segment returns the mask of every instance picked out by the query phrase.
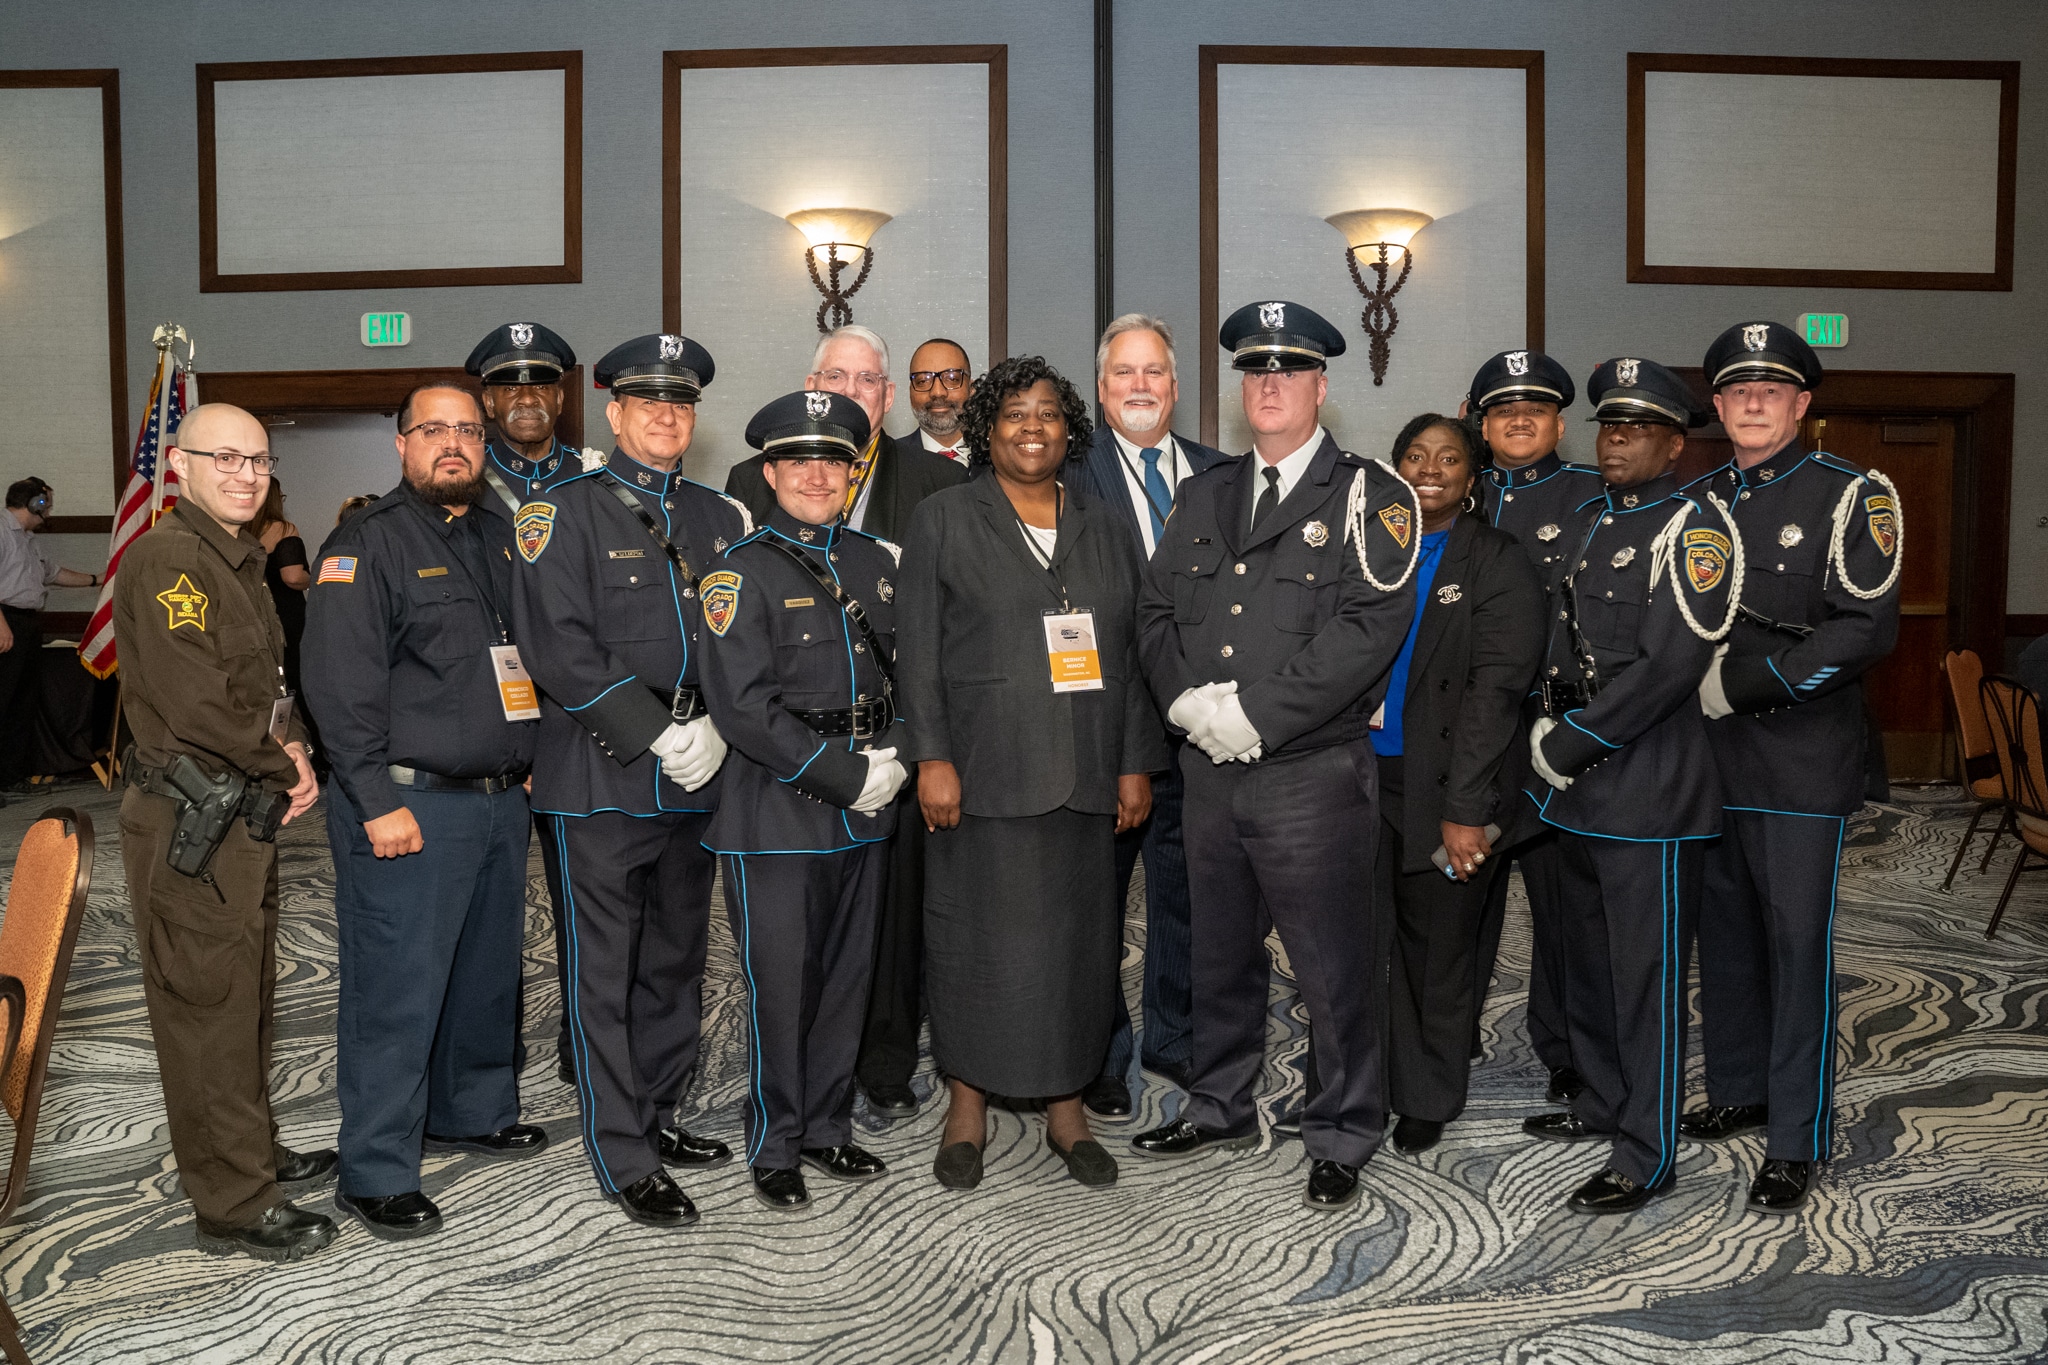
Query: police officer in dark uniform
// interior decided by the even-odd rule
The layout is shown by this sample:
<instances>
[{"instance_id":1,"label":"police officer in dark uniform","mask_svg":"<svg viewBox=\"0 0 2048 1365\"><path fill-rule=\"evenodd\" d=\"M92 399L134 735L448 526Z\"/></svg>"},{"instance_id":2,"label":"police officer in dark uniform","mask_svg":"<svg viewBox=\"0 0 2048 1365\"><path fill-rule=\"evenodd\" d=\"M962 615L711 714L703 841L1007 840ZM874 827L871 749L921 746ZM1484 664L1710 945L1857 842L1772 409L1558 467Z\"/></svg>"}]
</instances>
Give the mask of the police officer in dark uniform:
<instances>
[{"instance_id":1,"label":"police officer in dark uniform","mask_svg":"<svg viewBox=\"0 0 2048 1365\"><path fill-rule=\"evenodd\" d=\"M1669 1188L1674 1177L1678 1117L1683 1091L1688 956L1698 903L1704 842L1721 830L1721 798L1695 691L1740 602L1741 545L1725 509L1680 495L1674 471L1688 427L1703 424L1681 379L1652 361L1623 357L1602 363L1588 384L1600 427L1596 448L1606 493L1569 527L1573 555L1554 605L1538 692L1544 714L1532 727L1530 797L1558 834L1558 899L1565 912L1566 978L1572 1058L1586 1081L1569 1110L1525 1119L1524 1131L1552 1141L1613 1139L1608 1166L1570 1195L1569 1208L1592 1215L1632 1211Z\"/></svg>"},{"instance_id":2,"label":"police officer in dark uniform","mask_svg":"<svg viewBox=\"0 0 2048 1365\"><path fill-rule=\"evenodd\" d=\"M1375 913L1372 890L1377 777L1368 728L1413 615L1412 571L1420 545L1420 513L1412 489L1385 463L1344 452L1319 423L1327 358L1344 353L1343 335L1310 309L1281 300L1244 306L1225 322L1218 339L1233 355L1256 448L1185 479L1145 578L1138 606L1141 655L1157 702L1195 747L1183 749L1184 839L1190 873L1194 1016L1188 1102L1179 1119L1131 1140L1140 1156L1187 1157L1212 1147L1245 1148L1259 1140L1253 1094L1262 1066L1269 970L1265 936L1277 926L1307 1007L1320 1089L1308 1098L1301 1131L1313 1163L1304 1198L1310 1209L1337 1210L1356 1200L1358 1171L1384 1136L1389 928Z\"/></svg>"},{"instance_id":3,"label":"police officer in dark uniform","mask_svg":"<svg viewBox=\"0 0 2048 1365\"><path fill-rule=\"evenodd\" d=\"M1546 587L1553 590L1565 569L1579 510L1604 491L1594 466L1564 461L1556 451L1566 431L1562 411L1573 403L1577 388L1564 366L1541 352L1519 350L1498 353L1478 369L1467 394L1468 411L1478 417L1489 462L1480 482L1483 512L1490 524L1510 532L1523 544ZM1553 1101L1568 1102L1583 1084L1571 1063L1563 988L1564 966L1560 908L1557 901L1555 835L1547 830L1507 854L1520 866L1530 906L1532 947L1526 1021L1532 1048L1549 1072L1548 1095ZM1497 953L1509 887L1506 874L1496 877L1481 926L1476 999L1484 1001Z\"/></svg>"},{"instance_id":4,"label":"police officer in dark uniform","mask_svg":"<svg viewBox=\"0 0 2048 1365\"><path fill-rule=\"evenodd\" d=\"M1704 368L1734 459L1687 490L1696 498L1710 491L1732 508L1746 548L1747 575L1740 617L1699 691L1725 795L1724 836L1708 854L1699 953L1708 1106L1685 1116L1680 1132L1703 1141L1766 1128L1765 1159L1749 1190L1748 1207L1763 1212L1791 1212L1806 1201L1813 1163L1831 1158L1836 1016L1832 929L1844 825L1864 802L1867 731L1861 677L1892 650L1898 631L1902 511L1897 490L1885 476L1822 451L1803 451L1798 429L1823 372L1814 351L1794 331L1776 323L1756 321L1731 326L1708 348Z\"/></svg>"},{"instance_id":5,"label":"police officer in dark uniform","mask_svg":"<svg viewBox=\"0 0 2048 1365\"><path fill-rule=\"evenodd\" d=\"M706 844L723 858L727 907L749 995L749 1071L743 1114L756 1197L771 1208L789 1212L810 1203L799 1162L840 1180L869 1181L886 1173L880 1159L850 1143L854 1072L867 1000L876 926L896 817L893 799L908 777L895 752L900 729L892 705L896 547L840 524L852 465L870 435L866 413L852 397L804 390L771 402L751 420L745 439L765 455L761 471L778 502L766 525L731 548L702 584L704 693L713 718L732 746Z\"/></svg>"},{"instance_id":6,"label":"police officer in dark uniform","mask_svg":"<svg viewBox=\"0 0 2048 1365\"><path fill-rule=\"evenodd\" d=\"M512 531L484 484L484 413L468 390L442 383L413 390L399 411L400 485L335 531L320 549L305 634L306 689L334 765L326 818L335 867L341 976L338 1033L341 1179L335 1203L383 1239L409 1238L439 1230L441 1212L419 1187L421 1146L506 1158L531 1156L548 1144L544 1129L520 1123L515 1054L530 817L524 785L533 754L540 708L511 633Z\"/></svg>"},{"instance_id":7,"label":"police officer in dark uniform","mask_svg":"<svg viewBox=\"0 0 2048 1365\"><path fill-rule=\"evenodd\" d=\"M730 1159L730 1149L667 1124L691 1077L697 1057L713 859L701 843L718 802L717 772L726 750L699 692L700 578L715 557L752 530L743 507L677 472L694 431L695 403L713 375L713 357L687 336L640 336L613 349L595 365L595 380L614 393L606 412L617 442L608 459L522 506L513 530L521 571L514 577L514 634L531 652L526 662L546 695L534 767L533 806L557 820L561 892L567 927L570 1023L584 1139L601 1187L638 1221L670 1226L694 1221L697 1211L661 1165L705 1167Z\"/></svg>"}]
</instances>

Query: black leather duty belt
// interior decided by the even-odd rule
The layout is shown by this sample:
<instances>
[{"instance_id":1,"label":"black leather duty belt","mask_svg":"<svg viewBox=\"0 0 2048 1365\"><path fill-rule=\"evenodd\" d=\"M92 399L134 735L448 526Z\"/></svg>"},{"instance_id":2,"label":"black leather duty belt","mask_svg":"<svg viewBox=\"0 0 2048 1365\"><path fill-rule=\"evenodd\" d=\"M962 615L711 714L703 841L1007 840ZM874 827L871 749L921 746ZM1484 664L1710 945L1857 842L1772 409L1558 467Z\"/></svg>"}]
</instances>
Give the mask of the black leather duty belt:
<instances>
[{"instance_id":1,"label":"black leather duty belt","mask_svg":"<svg viewBox=\"0 0 2048 1365\"><path fill-rule=\"evenodd\" d=\"M416 791L473 792L496 794L525 783L527 774L521 773L509 776L468 778L445 776L399 765L389 765L388 771L393 781L398 785L410 787Z\"/></svg>"},{"instance_id":2,"label":"black leather duty belt","mask_svg":"<svg viewBox=\"0 0 2048 1365\"><path fill-rule=\"evenodd\" d=\"M649 691L668 708L673 721L681 723L709 714L700 687L679 686L673 689L665 689L649 687Z\"/></svg>"},{"instance_id":3,"label":"black leather duty belt","mask_svg":"<svg viewBox=\"0 0 2048 1365\"><path fill-rule=\"evenodd\" d=\"M784 708L822 737L870 737L885 731L894 719L892 708L887 699L862 699L850 708L814 709Z\"/></svg>"}]
</instances>

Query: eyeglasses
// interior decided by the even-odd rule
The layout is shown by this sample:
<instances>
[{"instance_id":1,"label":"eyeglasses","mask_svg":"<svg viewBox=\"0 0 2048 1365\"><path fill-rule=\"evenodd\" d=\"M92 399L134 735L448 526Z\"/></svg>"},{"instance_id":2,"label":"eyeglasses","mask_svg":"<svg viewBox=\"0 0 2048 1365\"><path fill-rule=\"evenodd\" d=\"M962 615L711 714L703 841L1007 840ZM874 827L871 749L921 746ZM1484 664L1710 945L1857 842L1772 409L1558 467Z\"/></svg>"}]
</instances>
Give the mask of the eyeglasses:
<instances>
[{"instance_id":1,"label":"eyeglasses","mask_svg":"<svg viewBox=\"0 0 2048 1365\"><path fill-rule=\"evenodd\" d=\"M204 456L211 459L221 474L233 474L241 472L246 463L257 474L268 475L274 471L278 463L278 458L269 454L244 454L239 452L194 450L178 447L189 456Z\"/></svg>"},{"instance_id":2,"label":"eyeglasses","mask_svg":"<svg viewBox=\"0 0 2048 1365\"><path fill-rule=\"evenodd\" d=\"M850 386L858 390L870 392L880 390L887 382L886 375L867 372L850 372L838 369L817 371L811 376L828 390L834 391Z\"/></svg>"},{"instance_id":3,"label":"eyeglasses","mask_svg":"<svg viewBox=\"0 0 2048 1365\"><path fill-rule=\"evenodd\" d=\"M452 432L462 444L481 444L485 436L485 426L475 423L450 424L436 421L418 423L400 434L407 436L418 434L429 444L438 444Z\"/></svg>"},{"instance_id":4,"label":"eyeglasses","mask_svg":"<svg viewBox=\"0 0 2048 1365\"><path fill-rule=\"evenodd\" d=\"M910 372L909 379L913 391L922 392L929 390L935 381L948 390L956 390L965 386L970 379L969 371L962 368L950 368L939 371Z\"/></svg>"}]
</instances>

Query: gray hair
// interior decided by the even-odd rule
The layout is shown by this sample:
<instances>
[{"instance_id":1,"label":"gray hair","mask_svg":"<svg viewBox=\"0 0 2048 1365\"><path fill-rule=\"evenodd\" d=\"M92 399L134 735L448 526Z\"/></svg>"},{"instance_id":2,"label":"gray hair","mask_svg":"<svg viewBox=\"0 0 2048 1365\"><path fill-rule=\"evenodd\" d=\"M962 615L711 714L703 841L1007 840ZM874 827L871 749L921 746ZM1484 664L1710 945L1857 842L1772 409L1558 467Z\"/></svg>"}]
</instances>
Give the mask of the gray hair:
<instances>
[{"instance_id":1,"label":"gray hair","mask_svg":"<svg viewBox=\"0 0 2048 1365\"><path fill-rule=\"evenodd\" d=\"M1160 337L1168 352L1169 375L1178 375L1172 332L1166 321L1151 315L1133 312L1120 315L1107 325L1099 342L1096 361L1098 377L1106 365L1110 344L1118 336L1138 330L1151 330Z\"/></svg>"},{"instance_id":2,"label":"gray hair","mask_svg":"<svg viewBox=\"0 0 2048 1365\"><path fill-rule=\"evenodd\" d=\"M851 324L832 331L821 337L813 356L811 372L816 373L821 366L827 348L834 342L841 339L855 339L870 347L879 357L880 369L885 379L889 377L890 363L888 345L881 336L869 328L856 324Z\"/></svg>"}]
</instances>

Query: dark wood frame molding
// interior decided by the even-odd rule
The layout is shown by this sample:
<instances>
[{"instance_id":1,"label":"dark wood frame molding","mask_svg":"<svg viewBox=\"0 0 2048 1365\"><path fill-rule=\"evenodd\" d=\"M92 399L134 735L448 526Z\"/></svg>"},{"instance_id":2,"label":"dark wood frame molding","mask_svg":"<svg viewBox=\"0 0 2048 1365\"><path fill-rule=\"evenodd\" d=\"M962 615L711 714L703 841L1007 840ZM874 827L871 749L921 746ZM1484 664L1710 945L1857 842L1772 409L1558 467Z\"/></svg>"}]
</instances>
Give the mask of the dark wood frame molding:
<instances>
[{"instance_id":1,"label":"dark wood frame molding","mask_svg":"<svg viewBox=\"0 0 2048 1365\"><path fill-rule=\"evenodd\" d=\"M1218 186L1217 69L1220 65L1378 66L1519 69L1525 73L1526 212L1526 347L1540 351L1544 343L1546 264L1544 52L1538 50L1204 45L1199 48L1199 177L1200 271L1201 439L1213 445L1219 437L1219 358L1213 340L1220 326L1220 259Z\"/></svg>"},{"instance_id":2,"label":"dark wood frame molding","mask_svg":"<svg viewBox=\"0 0 2048 1365\"><path fill-rule=\"evenodd\" d=\"M62 69L58 70L0 70L0 88L100 88L102 103L105 221L107 252L107 293L112 492L117 509L129 475L132 436L128 426L128 383L127 364L119 71L115 69ZM51 518L46 528L55 533L110 533L112 515Z\"/></svg>"},{"instance_id":3,"label":"dark wood frame molding","mask_svg":"<svg viewBox=\"0 0 2048 1365\"><path fill-rule=\"evenodd\" d=\"M196 65L200 234L200 288L203 293L581 283L582 275L582 51L555 51L275 62L203 63ZM219 269L215 102L214 89L219 82L544 70L564 71L564 149L563 260L559 265L466 267L458 268L222 274Z\"/></svg>"},{"instance_id":4,"label":"dark wood frame molding","mask_svg":"<svg viewBox=\"0 0 2048 1365\"><path fill-rule=\"evenodd\" d=\"M683 70L862 65L984 64L988 67L989 363L1007 355L1008 272L1007 195L1007 44L987 45L916 45L863 47L672 50L663 52L662 115L663 234L662 287L662 327L671 333L681 331L681 135L679 101Z\"/></svg>"},{"instance_id":5,"label":"dark wood frame molding","mask_svg":"<svg viewBox=\"0 0 2048 1365\"><path fill-rule=\"evenodd\" d=\"M475 378L459 367L425 367L417 368L299 371L210 372L199 376L200 392L206 402L228 402L260 416L293 413L395 412L408 392L424 383L449 383L474 393L480 388ZM565 403L556 432L565 443L582 445L585 369L580 363L562 376Z\"/></svg>"},{"instance_id":6,"label":"dark wood frame molding","mask_svg":"<svg viewBox=\"0 0 2048 1365\"><path fill-rule=\"evenodd\" d=\"M1632 282L1766 286L2011 291L2013 284L2020 62L1763 57L1631 52L1627 56L1627 281ZM1960 272L1656 265L1645 262L1645 207L1646 73L1654 71L1721 74L1971 80L1998 80L2001 84L1995 265L1990 272Z\"/></svg>"}]
</instances>

